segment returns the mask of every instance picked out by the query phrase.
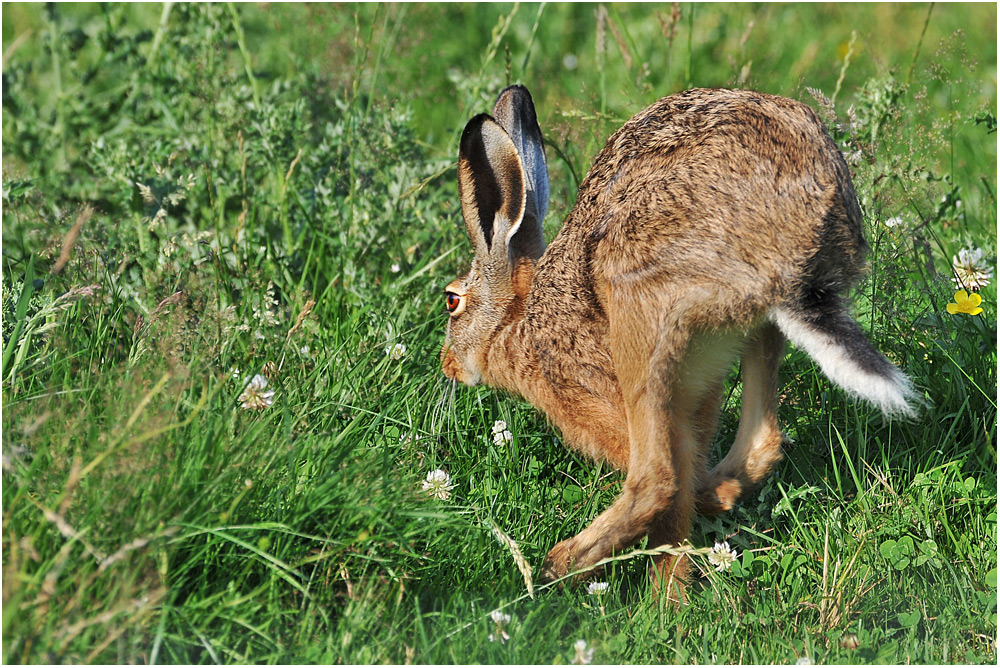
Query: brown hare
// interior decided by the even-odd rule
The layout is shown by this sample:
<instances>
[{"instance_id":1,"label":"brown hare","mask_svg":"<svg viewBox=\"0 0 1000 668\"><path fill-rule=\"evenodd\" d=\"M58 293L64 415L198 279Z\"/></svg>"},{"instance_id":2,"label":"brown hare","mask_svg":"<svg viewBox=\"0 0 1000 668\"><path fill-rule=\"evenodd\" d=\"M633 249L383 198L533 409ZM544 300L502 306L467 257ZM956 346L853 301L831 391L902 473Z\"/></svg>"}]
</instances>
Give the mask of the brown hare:
<instances>
[{"instance_id":1,"label":"brown hare","mask_svg":"<svg viewBox=\"0 0 1000 668\"><path fill-rule=\"evenodd\" d=\"M548 198L547 162L532 100L526 88L514 85L501 92L492 115L479 114L466 125L459 148L458 179L463 217L475 254L469 272L445 288L449 323L441 356L444 375L469 385L483 383L517 393L546 413L570 446L628 472L619 499L576 536L558 543L547 555L542 575L550 580L590 566L648 535L651 545L680 544L689 536L692 512L715 513L731 509L743 491L762 480L781 458L782 433L776 421L778 371L788 339L809 354L833 382L892 416L912 417L920 401L906 376L871 345L850 313L844 295L864 271L868 247L862 235L862 217L846 163L815 112L800 102L751 91L696 89L665 97L635 116L610 138L580 187L577 202L547 250L541 229ZM703 456L715 433L724 377L738 357L741 362L743 390L738 434L728 455L708 473ZM683 582L686 560L663 556L650 570L659 585Z\"/></svg>"}]
</instances>

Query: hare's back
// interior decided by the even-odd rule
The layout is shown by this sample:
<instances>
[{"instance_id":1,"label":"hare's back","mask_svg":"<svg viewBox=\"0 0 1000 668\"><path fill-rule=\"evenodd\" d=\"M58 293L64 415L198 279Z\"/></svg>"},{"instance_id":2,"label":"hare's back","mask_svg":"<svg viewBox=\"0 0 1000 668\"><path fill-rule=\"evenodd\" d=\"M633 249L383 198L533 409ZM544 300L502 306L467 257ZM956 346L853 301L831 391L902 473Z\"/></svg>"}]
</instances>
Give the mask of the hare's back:
<instances>
[{"instance_id":1,"label":"hare's back","mask_svg":"<svg viewBox=\"0 0 1000 668\"><path fill-rule=\"evenodd\" d=\"M808 275L836 290L851 283L863 267L867 248L861 233L861 215L844 158L813 111L800 102L754 92L698 89L664 98L634 117L610 138L581 187L578 201L564 231L581 234L596 242L592 265L599 278L609 282L657 281L710 287L720 299L761 300L761 306L793 297Z\"/></svg>"}]
</instances>

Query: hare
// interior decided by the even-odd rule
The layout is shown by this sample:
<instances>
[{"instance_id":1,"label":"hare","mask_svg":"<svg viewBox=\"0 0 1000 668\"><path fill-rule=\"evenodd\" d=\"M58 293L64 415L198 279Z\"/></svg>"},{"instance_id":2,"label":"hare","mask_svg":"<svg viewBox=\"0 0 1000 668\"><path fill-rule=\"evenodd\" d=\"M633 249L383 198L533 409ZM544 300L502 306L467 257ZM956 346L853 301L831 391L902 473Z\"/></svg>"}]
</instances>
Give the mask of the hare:
<instances>
[{"instance_id":1,"label":"hare","mask_svg":"<svg viewBox=\"0 0 1000 668\"><path fill-rule=\"evenodd\" d=\"M570 446L627 472L620 497L577 536L557 544L547 555L541 574L549 581L589 567L649 535L650 545L679 544L688 539L693 511L709 514L730 510L744 491L762 480L781 458L782 433L776 421L778 372L787 339L808 353L834 383L896 417L914 417L920 401L908 378L868 342L843 296L865 270L868 247L862 233L862 217L845 160L814 111L800 102L747 90L696 89L665 97L632 118L608 140L579 189L577 203L547 250L542 231L549 191L544 145L529 91L514 85L500 93L492 115L478 114L465 126L459 149L458 182L463 218L475 252L469 271L444 289L449 320L441 358L445 377L470 385L483 383L521 395L548 416ZM708 473L703 458L715 432L725 374L739 357L743 387L739 428L730 452ZM654 583L680 595L688 566L683 558L663 556L650 567Z\"/></svg>"}]
</instances>

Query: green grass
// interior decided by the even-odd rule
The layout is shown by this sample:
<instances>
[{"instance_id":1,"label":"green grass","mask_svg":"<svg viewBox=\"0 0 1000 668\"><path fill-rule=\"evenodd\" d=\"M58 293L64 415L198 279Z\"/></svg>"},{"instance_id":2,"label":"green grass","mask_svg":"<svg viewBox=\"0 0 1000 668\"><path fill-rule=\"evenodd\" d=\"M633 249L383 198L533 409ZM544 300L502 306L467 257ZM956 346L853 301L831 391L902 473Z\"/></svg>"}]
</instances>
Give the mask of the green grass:
<instances>
[{"instance_id":1,"label":"green grass","mask_svg":"<svg viewBox=\"0 0 1000 668\"><path fill-rule=\"evenodd\" d=\"M586 639L596 663L854 663L996 663L996 280L982 289L982 315L950 315L952 255L975 246L996 266L996 9L995 5L677 5L609 5L603 19L594 5L205 5L3 5L3 662L312 663L570 663L577 639ZM795 442L775 474L730 515L697 521L690 540L699 549L727 539L741 558L726 572L714 572L703 555L687 606L674 611L650 594L642 555L612 563L600 598L581 589L537 589L530 599L512 553L492 528L508 534L536 569L553 543L573 535L615 499L623 477L569 453L541 414L515 398L484 388L450 388L437 364L445 320L440 290L469 263L453 170L460 130L509 81L530 86L545 135L553 189L546 234L553 237L591 160L619 123L659 97L690 86L746 86L803 100L824 112L850 161L873 248L871 274L855 292L856 312L877 345L910 374L931 402L920 422L896 424L849 400L793 348L782 371L781 421ZM273 406L245 410L238 399L254 373L269 375ZM710 459L719 459L735 434L739 387L735 381ZM420 487L428 472L440 467L456 484L448 500L431 499ZM497 608L511 615L506 643L488 641ZM496 419L506 421L514 441L498 447L489 434ZM67 235L80 222L67 263L59 260ZM400 360L386 354L398 342L406 347Z\"/></svg>"}]
</instances>

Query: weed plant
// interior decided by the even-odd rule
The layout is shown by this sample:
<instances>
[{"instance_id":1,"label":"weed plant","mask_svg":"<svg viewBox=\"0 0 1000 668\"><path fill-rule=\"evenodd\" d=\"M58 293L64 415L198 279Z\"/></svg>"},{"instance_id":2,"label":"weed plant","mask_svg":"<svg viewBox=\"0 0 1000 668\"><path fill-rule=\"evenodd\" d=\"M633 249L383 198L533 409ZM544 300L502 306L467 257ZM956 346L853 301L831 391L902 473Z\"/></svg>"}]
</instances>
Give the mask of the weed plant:
<instances>
[{"instance_id":1,"label":"weed plant","mask_svg":"<svg viewBox=\"0 0 1000 668\"><path fill-rule=\"evenodd\" d=\"M3 661L9 663L996 663L996 7L988 5L416 5L304 6L4 4L2 233ZM649 594L643 554L610 563L599 588L528 588L526 576L555 542L576 533L616 497L622 476L568 452L541 415L517 399L485 388L454 388L441 378L437 360L445 319L440 290L469 263L455 184L456 141L465 121L515 81L532 89L545 135L553 189L546 235L553 237L592 158L620 122L659 97L690 86L745 86L802 99L821 112L852 167L873 251L869 276L856 290L857 313L875 343L914 378L929 402L920 421L891 423L834 388L802 353L791 348L782 372L780 418L793 442L780 469L729 515L697 521L691 540L700 572L689 588L690 603L676 611ZM740 389L736 369L711 460L720 458L735 434ZM948 312L958 287L978 288L980 313ZM736 558L728 567L707 549L726 541ZM954 274L961 250L974 273Z\"/></svg>"}]
</instances>

